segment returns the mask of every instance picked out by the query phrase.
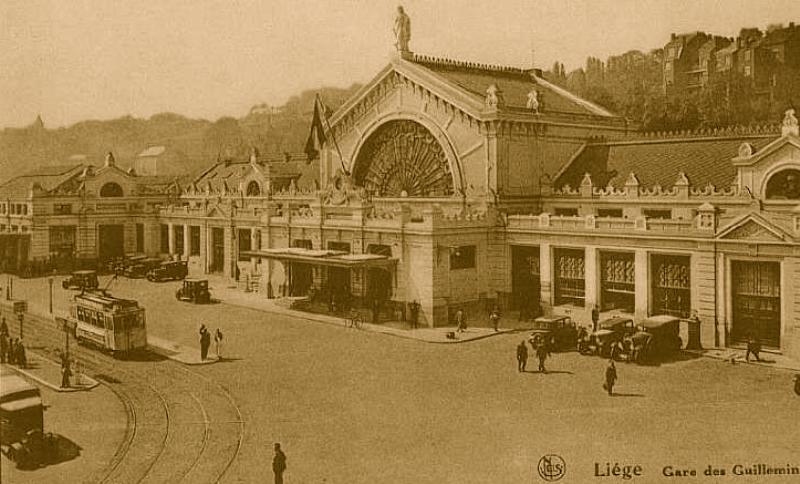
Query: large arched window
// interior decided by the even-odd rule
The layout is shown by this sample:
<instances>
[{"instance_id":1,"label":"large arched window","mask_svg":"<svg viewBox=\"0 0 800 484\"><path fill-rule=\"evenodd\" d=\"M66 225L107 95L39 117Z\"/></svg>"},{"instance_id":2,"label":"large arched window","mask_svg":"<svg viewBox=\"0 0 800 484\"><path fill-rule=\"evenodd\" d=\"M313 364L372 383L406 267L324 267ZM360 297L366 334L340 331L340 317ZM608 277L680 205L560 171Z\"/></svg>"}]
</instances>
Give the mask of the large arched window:
<instances>
[{"instance_id":1,"label":"large arched window","mask_svg":"<svg viewBox=\"0 0 800 484\"><path fill-rule=\"evenodd\" d=\"M110 182L105 184L101 187L100 194L101 197L123 197L123 192L122 188L118 183Z\"/></svg>"},{"instance_id":2,"label":"large arched window","mask_svg":"<svg viewBox=\"0 0 800 484\"><path fill-rule=\"evenodd\" d=\"M767 183L765 195L767 199L776 200L800 200L800 170L796 169L785 169L774 174Z\"/></svg>"},{"instance_id":3,"label":"large arched window","mask_svg":"<svg viewBox=\"0 0 800 484\"><path fill-rule=\"evenodd\" d=\"M392 120L381 125L364 143L358 154L353 172L355 183L378 197L438 197L451 196L454 192L454 183L447 157L438 140L421 124L408 120Z\"/></svg>"},{"instance_id":4,"label":"large arched window","mask_svg":"<svg viewBox=\"0 0 800 484\"><path fill-rule=\"evenodd\" d=\"M247 196L259 196L261 193L261 189L259 183L256 181L252 181L248 183L246 192Z\"/></svg>"}]
</instances>

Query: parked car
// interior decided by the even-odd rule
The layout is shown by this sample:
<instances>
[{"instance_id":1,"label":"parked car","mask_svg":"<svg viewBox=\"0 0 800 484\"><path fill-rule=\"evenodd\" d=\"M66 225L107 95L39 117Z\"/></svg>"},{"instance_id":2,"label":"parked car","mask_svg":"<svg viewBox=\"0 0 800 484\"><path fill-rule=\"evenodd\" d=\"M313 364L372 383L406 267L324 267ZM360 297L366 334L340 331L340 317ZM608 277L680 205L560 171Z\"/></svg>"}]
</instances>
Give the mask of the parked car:
<instances>
[{"instance_id":1,"label":"parked car","mask_svg":"<svg viewBox=\"0 0 800 484\"><path fill-rule=\"evenodd\" d=\"M574 349L576 345L577 329L575 324L569 316L544 316L536 318L533 323L533 330L530 335L529 340L534 346L543 342L549 345L550 349L564 351Z\"/></svg>"},{"instance_id":2,"label":"parked car","mask_svg":"<svg viewBox=\"0 0 800 484\"><path fill-rule=\"evenodd\" d=\"M119 275L123 274L126 267L133 265L142 261L147 258L145 255L126 254L125 256L115 257L105 262L105 269L107 272Z\"/></svg>"},{"instance_id":3,"label":"parked car","mask_svg":"<svg viewBox=\"0 0 800 484\"><path fill-rule=\"evenodd\" d=\"M592 353L605 357L611 356L611 347L624 340L628 336L632 336L635 330L634 320L628 317L617 316L606 319L600 322L597 330L592 333L591 337L593 349Z\"/></svg>"},{"instance_id":4,"label":"parked car","mask_svg":"<svg viewBox=\"0 0 800 484\"><path fill-rule=\"evenodd\" d=\"M29 431L43 431L43 406L39 389L18 376L10 373L3 373L0 377L0 424L0 443L5 446L20 442Z\"/></svg>"},{"instance_id":5,"label":"parked car","mask_svg":"<svg viewBox=\"0 0 800 484\"><path fill-rule=\"evenodd\" d=\"M62 281L62 287L65 289L79 289L84 290L91 289L95 289L99 287L99 282L97 276L96 271L92 270L80 270L72 273L69 277Z\"/></svg>"},{"instance_id":6,"label":"parked car","mask_svg":"<svg viewBox=\"0 0 800 484\"><path fill-rule=\"evenodd\" d=\"M145 258L124 268L123 275L129 278L142 278L146 276L149 271L157 267L161 264L162 260L158 258Z\"/></svg>"},{"instance_id":7,"label":"parked car","mask_svg":"<svg viewBox=\"0 0 800 484\"><path fill-rule=\"evenodd\" d=\"M205 279L188 278L183 281L183 286L176 291L176 299L197 304L203 304L211 302L211 297L208 285L208 281Z\"/></svg>"},{"instance_id":8,"label":"parked car","mask_svg":"<svg viewBox=\"0 0 800 484\"><path fill-rule=\"evenodd\" d=\"M188 261L167 261L161 263L159 266L147 272L147 279L152 282L158 282L168 280L180 280L185 278L188 274Z\"/></svg>"},{"instance_id":9,"label":"parked car","mask_svg":"<svg viewBox=\"0 0 800 484\"><path fill-rule=\"evenodd\" d=\"M650 335L648 342L644 347L640 357L649 359L666 356L679 350L682 346L682 341L679 335L680 327L680 319L676 317L667 315L658 315L646 319L638 325L641 331Z\"/></svg>"}]
</instances>

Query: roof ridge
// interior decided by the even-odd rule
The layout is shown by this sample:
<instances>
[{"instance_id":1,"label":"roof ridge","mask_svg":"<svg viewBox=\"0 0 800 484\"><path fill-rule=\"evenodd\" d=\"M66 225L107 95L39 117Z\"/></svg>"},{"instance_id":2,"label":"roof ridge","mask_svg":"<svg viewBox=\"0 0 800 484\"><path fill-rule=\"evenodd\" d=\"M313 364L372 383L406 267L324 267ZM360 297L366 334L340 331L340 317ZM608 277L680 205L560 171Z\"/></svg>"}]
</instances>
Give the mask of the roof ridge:
<instances>
[{"instance_id":1,"label":"roof ridge","mask_svg":"<svg viewBox=\"0 0 800 484\"><path fill-rule=\"evenodd\" d=\"M431 56L414 53L409 60L415 63L422 64L430 64L445 67L450 67L486 71L516 74L523 75L529 75L533 73L535 69L528 69L512 66L507 66L495 64L488 64Z\"/></svg>"},{"instance_id":2,"label":"roof ridge","mask_svg":"<svg viewBox=\"0 0 800 484\"><path fill-rule=\"evenodd\" d=\"M766 137L780 134L780 124L765 124L763 125L736 125L717 128L703 128L692 130L647 131L639 132L633 132L628 139L620 140L620 142L627 142L672 140L706 138L712 139L735 138L746 136Z\"/></svg>"}]
</instances>

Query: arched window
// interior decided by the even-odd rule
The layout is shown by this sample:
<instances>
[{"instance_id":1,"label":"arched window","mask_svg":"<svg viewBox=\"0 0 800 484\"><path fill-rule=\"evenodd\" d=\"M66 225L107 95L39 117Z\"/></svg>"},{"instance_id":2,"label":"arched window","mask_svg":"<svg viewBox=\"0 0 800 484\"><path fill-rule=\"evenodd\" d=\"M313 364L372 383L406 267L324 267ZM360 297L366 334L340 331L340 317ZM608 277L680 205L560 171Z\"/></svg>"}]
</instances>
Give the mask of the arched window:
<instances>
[{"instance_id":1,"label":"arched window","mask_svg":"<svg viewBox=\"0 0 800 484\"><path fill-rule=\"evenodd\" d=\"M123 192L122 188L118 183L110 182L105 184L101 187L100 194L101 197L123 197Z\"/></svg>"},{"instance_id":2,"label":"arched window","mask_svg":"<svg viewBox=\"0 0 800 484\"><path fill-rule=\"evenodd\" d=\"M796 169L785 169L774 174L767 183L765 195L767 199L778 200L800 200L800 170Z\"/></svg>"},{"instance_id":3,"label":"arched window","mask_svg":"<svg viewBox=\"0 0 800 484\"><path fill-rule=\"evenodd\" d=\"M248 183L246 192L247 196L259 196L261 193L261 189L259 184L255 181L252 181Z\"/></svg>"}]
</instances>

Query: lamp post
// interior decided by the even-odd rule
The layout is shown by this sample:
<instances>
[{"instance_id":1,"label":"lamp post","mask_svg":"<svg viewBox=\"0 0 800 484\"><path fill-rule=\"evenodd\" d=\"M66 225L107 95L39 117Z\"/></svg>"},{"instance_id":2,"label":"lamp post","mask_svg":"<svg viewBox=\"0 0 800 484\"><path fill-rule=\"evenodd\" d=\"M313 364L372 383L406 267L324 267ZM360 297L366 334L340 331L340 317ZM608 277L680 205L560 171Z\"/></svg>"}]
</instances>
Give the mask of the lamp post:
<instances>
[{"instance_id":1,"label":"lamp post","mask_svg":"<svg viewBox=\"0 0 800 484\"><path fill-rule=\"evenodd\" d=\"M49 288L49 312L52 316L53 312L53 287L54 281L53 277L48 278Z\"/></svg>"},{"instance_id":2,"label":"lamp post","mask_svg":"<svg viewBox=\"0 0 800 484\"><path fill-rule=\"evenodd\" d=\"M22 313L18 313L17 318L18 316L19 324L19 334L20 334L19 338L21 341L24 337L24 325L23 327L24 314Z\"/></svg>"}]
</instances>

